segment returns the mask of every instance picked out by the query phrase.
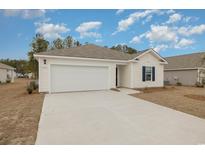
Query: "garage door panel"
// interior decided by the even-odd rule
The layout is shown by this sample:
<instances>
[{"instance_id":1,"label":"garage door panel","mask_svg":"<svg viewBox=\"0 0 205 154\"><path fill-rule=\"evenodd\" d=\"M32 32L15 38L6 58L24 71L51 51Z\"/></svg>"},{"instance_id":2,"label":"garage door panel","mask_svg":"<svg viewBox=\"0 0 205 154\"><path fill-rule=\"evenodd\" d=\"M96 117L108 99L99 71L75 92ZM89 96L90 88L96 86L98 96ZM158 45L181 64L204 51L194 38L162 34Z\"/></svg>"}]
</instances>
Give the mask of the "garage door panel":
<instances>
[{"instance_id":1,"label":"garage door panel","mask_svg":"<svg viewBox=\"0 0 205 154\"><path fill-rule=\"evenodd\" d=\"M78 91L95 90L99 90L108 89L108 67L87 66L81 66L61 65L51 65L51 91L54 92L74 91Z\"/></svg>"}]
</instances>

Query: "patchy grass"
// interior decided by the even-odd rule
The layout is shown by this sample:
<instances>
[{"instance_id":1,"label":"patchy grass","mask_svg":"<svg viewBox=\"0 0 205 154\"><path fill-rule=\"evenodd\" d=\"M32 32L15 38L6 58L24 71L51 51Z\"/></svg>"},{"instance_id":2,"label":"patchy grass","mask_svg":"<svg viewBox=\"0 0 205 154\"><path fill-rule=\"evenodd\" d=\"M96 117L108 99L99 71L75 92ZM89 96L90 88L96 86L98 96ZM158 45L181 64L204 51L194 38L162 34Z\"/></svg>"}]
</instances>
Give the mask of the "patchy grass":
<instances>
[{"instance_id":1,"label":"patchy grass","mask_svg":"<svg viewBox=\"0 0 205 154\"><path fill-rule=\"evenodd\" d=\"M195 100L204 101L205 101L205 95L200 95L188 94L189 95L184 95L184 96ZM205 102L204 102L204 103L205 103Z\"/></svg>"},{"instance_id":2,"label":"patchy grass","mask_svg":"<svg viewBox=\"0 0 205 154\"><path fill-rule=\"evenodd\" d=\"M144 93L151 93L156 92L160 92L163 91L161 92L168 91L176 89L175 87L171 86L169 87L160 87L146 88L139 88L135 89L138 90Z\"/></svg>"},{"instance_id":3,"label":"patchy grass","mask_svg":"<svg viewBox=\"0 0 205 154\"><path fill-rule=\"evenodd\" d=\"M205 88L190 87L182 86L168 86L164 88L144 88L146 89L142 90L142 93L136 94L132 94L132 96L146 100L147 100L156 104L158 104L167 107L183 112L202 118L205 118Z\"/></svg>"},{"instance_id":4,"label":"patchy grass","mask_svg":"<svg viewBox=\"0 0 205 154\"><path fill-rule=\"evenodd\" d=\"M26 87L28 83L31 80L25 79L18 79L13 83L11 83L0 85L0 144L34 144L36 139L38 124L40 117L43 102L44 96L44 94L40 94L36 92L32 94L31 95L27 94Z\"/></svg>"}]
</instances>

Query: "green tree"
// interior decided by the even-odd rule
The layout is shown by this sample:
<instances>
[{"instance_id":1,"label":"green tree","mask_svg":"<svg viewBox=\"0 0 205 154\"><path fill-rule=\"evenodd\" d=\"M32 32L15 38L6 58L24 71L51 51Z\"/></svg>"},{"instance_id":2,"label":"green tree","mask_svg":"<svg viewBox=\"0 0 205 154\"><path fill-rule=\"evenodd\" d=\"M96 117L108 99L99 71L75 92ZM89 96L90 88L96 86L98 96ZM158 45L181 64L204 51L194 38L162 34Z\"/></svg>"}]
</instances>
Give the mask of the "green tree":
<instances>
[{"instance_id":1,"label":"green tree","mask_svg":"<svg viewBox=\"0 0 205 154\"><path fill-rule=\"evenodd\" d=\"M73 36L67 36L64 41L64 44L66 48L69 48L73 47L74 43L74 41L72 37Z\"/></svg>"},{"instance_id":2,"label":"green tree","mask_svg":"<svg viewBox=\"0 0 205 154\"><path fill-rule=\"evenodd\" d=\"M33 55L37 53L38 53L42 52L47 51L49 44L50 43L46 40L44 38L41 34L36 34L36 35L33 39L32 43L31 44L31 50L32 51L28 52L29 61L29 65L32 73L33 72L36 79L38 76L38 63L36 59L35 59Z\"/></svg>"},{"instance_id":3,"label":"green tree","mask_svg":"<svg viewBox=\"0 0 205 154\"><path fill-rule=\"evenodd\" d=\"M113 46L110 48L118 51L124 51L122 50L122 46L123 45L119 44L115 46Z\"/></svg>"},{"instance_id":4,"label":"green tree","mask_svg":"<svg viewBox=\"0 0 205 154\"><path fill-rule=\"evenodd\" d=\"M80 42L78 41L74 41L74 46L77 47L81 46Z\"/></svg>"},{"instance_id":5,"label":"green tree","mask_svg":"<svg viewBox=\"0 0 205 154\"><path fill-rule=\"evenodd\" d=\"M136 53L137 53L137 50L133 48L126 46L128 45L123 45L119 44L115 46L112 46L111 49L112 49L123 52L131 54Z\"/></svg>"},{"instance_id":6,"label":"green tree","mask_svg":"<svg viewBox=\"0 0 205 154\"><path fill-rule=\"evenodd\" d=\"M64 43L62 39L58 38L57 39L53 41L54 48L59 49L63 49L64 47Z\"/></svg>"}]
</instances>

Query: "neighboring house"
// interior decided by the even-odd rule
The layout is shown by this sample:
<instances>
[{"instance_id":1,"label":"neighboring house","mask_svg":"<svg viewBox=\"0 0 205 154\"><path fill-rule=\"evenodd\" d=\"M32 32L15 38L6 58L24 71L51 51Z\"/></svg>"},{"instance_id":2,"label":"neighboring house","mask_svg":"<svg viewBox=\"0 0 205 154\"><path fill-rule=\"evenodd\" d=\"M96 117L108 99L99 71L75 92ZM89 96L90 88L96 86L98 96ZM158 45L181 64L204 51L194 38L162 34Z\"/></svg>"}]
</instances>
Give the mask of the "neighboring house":
<instances>
[{"instance_id":1,"label":"neighboring house","mask_svg":"<svg viewBox=\"0 0 205 154\"><path fill-rule=\"evenodd\" d=\"M39 92L54 92L77 91L98 90L109 89L119 87L135 88L152 87L162 87L164 79L164 64L167 64L166 60L164 59L157 53L152 49L145 50L145 51L134 54L130 54L94 45L86 45L78 47L66 49L52 50L47 52L43 52L33 55L38 60L39 64Z\"/></svg>"},{"instance_id":2,"label":"neighboring house","mask_svg":"<svg viewBox=\"0 0 205 154\"><path fill-rule=\"evenodd\" d=\"M168 65L165 66L165 81L167 81L171 84L175 84L178 82L182 83L182 85L195 85L197 81L198 82L202 83L203 79L204 77L205 79L205 52L199 52L201 53L196 53L184 55L175 56L171 57L167 57L166 60L168 61Z\"/></svg>"},{"instance_id":3,"label":"neighboring house","mask_svg":"<svg viewBox=\"0 0 205 154\"><path fill-rule=\"evenodd\" d=\"M13 70L16 70L12 67L2 63L0 63L0 82L3 83L7 82L7 80L11 80L9 81L14 82L15 75L15 71Z\"/></svg>"}]
</instances>

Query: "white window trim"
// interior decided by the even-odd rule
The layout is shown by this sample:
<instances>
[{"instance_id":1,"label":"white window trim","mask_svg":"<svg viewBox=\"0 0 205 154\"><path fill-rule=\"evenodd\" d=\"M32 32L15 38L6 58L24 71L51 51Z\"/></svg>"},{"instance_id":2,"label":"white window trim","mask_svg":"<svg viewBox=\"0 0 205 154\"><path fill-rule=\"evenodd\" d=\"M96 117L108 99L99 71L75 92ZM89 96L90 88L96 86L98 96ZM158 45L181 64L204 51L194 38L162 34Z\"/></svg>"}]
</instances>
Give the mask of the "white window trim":
<instances>
[{"instance_id":1,"label":"white window trim","mask_svg":"<svg viewBox=\"0 0 205 154\"><path fill-rule=\"evenodd\" d=\"M145 66L145 82L152 82L152 78L153 74L152 70L152 66ZM151 68L151 75L150 80L147 80L146 72L147 74L146 69L147 68L149 68L147 67Z\"/></svg>"}]
</instances>

